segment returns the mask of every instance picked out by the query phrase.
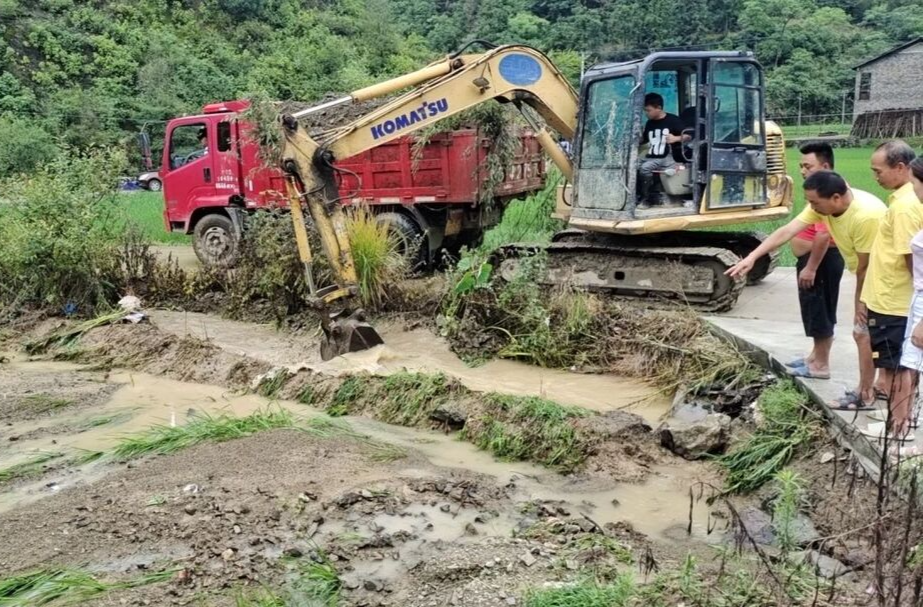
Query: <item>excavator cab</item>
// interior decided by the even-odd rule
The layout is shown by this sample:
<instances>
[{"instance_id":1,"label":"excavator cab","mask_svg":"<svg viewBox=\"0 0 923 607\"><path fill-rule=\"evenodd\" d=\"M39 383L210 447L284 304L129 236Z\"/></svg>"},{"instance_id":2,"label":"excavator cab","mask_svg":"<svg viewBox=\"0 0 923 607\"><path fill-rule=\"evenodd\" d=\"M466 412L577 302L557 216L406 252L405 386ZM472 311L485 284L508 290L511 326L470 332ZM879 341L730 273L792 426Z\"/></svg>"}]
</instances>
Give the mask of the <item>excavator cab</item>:
<instances>
[{"instance_id":1,"label":"excavator cab","mask_svg":"<svg viewBox=\"0 0 923 607\"><path fill-rule=\"evenodd\" d=\"M783 204L784 192L777 191L785 182L783 149L768 140L764 109L764 85L761 67L748 52L660 52L639 61L595 66L586 72L582 83L575 155L575 194L569 220L578 227L622 233L643 233L664 231L657 220L763 209ZM645 119L643 108L645 93L657 92L664 100L664 110L680 118L686 138L675 166L659 173L661 202L648 208L638 208L638 169L647 150L641 146ZM676 222L678 228L692 227L700 221ZM770 162L766 156L770 153L780 157ZM770 165L777 170L775 176L769 174Z\"/></svg>"}]
</instances>

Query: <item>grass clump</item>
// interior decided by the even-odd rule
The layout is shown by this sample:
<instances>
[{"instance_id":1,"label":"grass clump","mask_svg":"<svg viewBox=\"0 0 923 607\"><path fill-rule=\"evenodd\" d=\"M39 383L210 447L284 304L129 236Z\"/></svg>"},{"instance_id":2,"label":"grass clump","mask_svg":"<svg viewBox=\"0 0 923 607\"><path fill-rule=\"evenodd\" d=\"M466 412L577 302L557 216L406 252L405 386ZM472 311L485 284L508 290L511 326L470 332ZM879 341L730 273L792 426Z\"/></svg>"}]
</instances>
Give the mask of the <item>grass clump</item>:
<instances>
[{"instance_id":1,"label":"grass clump","mask_svg":"<svg viewBox=\"0 0 923 607\"><path fill-rule=\"evenodd\" d=\"M70 569L45 569L0 579L0 605L7 607L39 607L53 603L58 604L73 604L89 600L104 593L119 589L132 588L168 580L175 572L171 570L149 574L129 581L114 583L101 582L86 571Z\"/></svg>"},{"instance_id":2,"label":"grass clump","mask_svg":"<svg viewBox=\"0 0 923 607\"><path fill-rule=\"evenodd\" d=\"M762 418L755 431L749 438L718 459L719 464L727 470L726 492L747 492L758 488L776 476L792 458L799 448L813 439L820 431L820 425L807 406L807 397L790 382L777 382L762 393L758 402L759 414Z\"/></svg>"},{"instance_id":3,"label":"grass clump","mask_svg":"<svg viewBox=\"0 0 923 607\"><path fill-rule=\"evenodd\" d=\"M23 399L23 403L31 412L38 413L45 413L63 408L72 404L73 400L62 398L58 398L45 394L36 394L27 396Z\"/></svg>"},{"instance_id":4,"label":"grass clump","mask_svg":"<svg viewBox=\"0 0 923 607\"><path fill-rule=\"evenodd\" d=\"M284 387L286 382L291 378L292 374L286 369L282 368L278 368L264 376L260 381L257 387L257 393L261 396L271 399L276 398L280 390Z\"/></svg>"},{"instance_id":5,"label":"grass clump","mask_svg":"<svg viewBox=\"0 0 923 607\"><path fill-rule=\"evenodd\" d=\"M389 289L408 274L410 260L415 257L421 242L408 242L392 229L389 222L381 220L366 207L360 206L350 210L347 216L346 227L358 281L360 299L365 306L372 309L379 309L388 298Z\"/></svg>"},{"instance_id":6,"label":"grass clump","mask_svg":"<svg viewBox=\"0 0 923 607\"><path fill-rule=\"evenodd\" d=\"M575 425L575 420L592 415L590 411L576 407L566 407L542 398L492 394L487 396L487 409L480 417L468 421L462 435L480 448L489 451L499 458L510 460L531 460L562 471L574 470L584 462L588 454L591 439Z\"/></svg>"},{"instance_id":7,"label":"grass clump","mask_svg":"<svg viewBox=\"0 0 923 607\"><path fill-rule=\"evenodd\" d=\"M375 417L385 422L406 426L416 426L428 420L433 411L446 402L449 395L458 387L441 373L398 372L383 379L374 378L366 375L357 375L346 378L334 394L326 410L330 415L341 415L359 412L368 409L374 409Z\"/></svg>"},{"instance_id":8,"label":"grass clump","mask_svg":"<svg viewBox=\"0 0 923 607\"><path fill-rule=\"evenodd\" d=\"M123 439L110 454L119 459L130 459L153 454L164 455L208 441L220 442L249 436L261 431L279 428L295 428L295 420L290 413L281 408L258 411L248 416L239 418L226 415L212 416L204 414L184 425L174 427L162 425L155 426L141 434Z\"/></svg>"},{"instance_id":9,"label":"grass clump","mask_svg":"<svg viewBox=\"0 0 923 607\"><path fill-rule=\"evenodd\" d=\"M35 474L41 472L47 462L63 457L63 453L57 452L41 453L30 459L20 463L0 470L0 483L4 483Z\"/></svg>"},{"instance_id":10,"label":"grass clump","mask_svg":"<svg viewBox=\"0 0 923 607\"><path fill-rule=\"evenodd\" d=\"M546 590L530 590L524 598L524 607L624 607L630 604L637 594L637 588L633 579L630 575L624 574L616 578L613 582L603 585L591 580L572 585Z\"/></svg>"}]
</instances>

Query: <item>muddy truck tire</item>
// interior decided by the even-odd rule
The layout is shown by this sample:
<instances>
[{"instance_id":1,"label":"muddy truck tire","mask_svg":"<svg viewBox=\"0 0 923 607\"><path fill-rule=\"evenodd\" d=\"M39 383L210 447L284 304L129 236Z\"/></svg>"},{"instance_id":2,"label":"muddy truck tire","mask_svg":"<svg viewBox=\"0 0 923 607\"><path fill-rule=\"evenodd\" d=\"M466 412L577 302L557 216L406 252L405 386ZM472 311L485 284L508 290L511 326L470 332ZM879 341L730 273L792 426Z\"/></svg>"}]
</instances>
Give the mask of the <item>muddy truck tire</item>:
<instances>
[{"instance_id":1,"label":"muddy truck tire","mask_svg":"<svg viewBox=\"0 0 923 607\"><path fill-rule=\"evenodd\" d=\"M193 247L196 255L203 265L209 267L228 268L234 266L239 256L240 250L240 241L231 219L221 214L209 214L199 220L194 229Z\"/></svg>"}]
</instances>

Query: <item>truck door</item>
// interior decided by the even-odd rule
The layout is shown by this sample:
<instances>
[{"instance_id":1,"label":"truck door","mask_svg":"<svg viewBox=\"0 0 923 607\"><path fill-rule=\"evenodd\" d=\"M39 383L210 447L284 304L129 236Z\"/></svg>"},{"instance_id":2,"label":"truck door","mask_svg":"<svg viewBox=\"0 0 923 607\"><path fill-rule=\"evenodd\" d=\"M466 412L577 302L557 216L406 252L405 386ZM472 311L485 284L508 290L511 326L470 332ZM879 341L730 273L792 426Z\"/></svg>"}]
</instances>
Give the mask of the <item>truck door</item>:
<instances>
[{"instance_id":1,"label":"truck door","mask_svg":"<svg viewBox=\"0 0 923 607\"><path fill-rule=\"evenodd\" d=\"M216 184L215 157L216 157L215 127L199 117L186 120L173 121L166 134L162 172L167 218L172 223L183 223L187 224L193 210L202 206L221 205ZM226 198L223 204L227 204Z\"/></svg>"},{"instance_id":2,"label":"truck door","mask_svg":"<svg viewBox=\"0 0 923 607\"><path fill-rule=\"evenodd\" d=\"M711 59L708 76L707 125L709 138L707 188L705 210L766 206L768 202L766 187L766 160L762 74L758 64L749 60L726 59Z\"/></svg>"},{"instance_id":3,"label":"truck door","mask_svg":"<svg viewBox=\"0 0 923 607\"><path fill-rule=\"evenodd\" d=\"M584 84L583 104L578 132L575 187L576 191L576 206L573 211L574 216L596 219L608 219L624 209L634 190L636 178L632 167L636 159L639 123L635 109L640 88L636 70L632 68L616 75L595 79Z\"/></svg>"}]
</instances>

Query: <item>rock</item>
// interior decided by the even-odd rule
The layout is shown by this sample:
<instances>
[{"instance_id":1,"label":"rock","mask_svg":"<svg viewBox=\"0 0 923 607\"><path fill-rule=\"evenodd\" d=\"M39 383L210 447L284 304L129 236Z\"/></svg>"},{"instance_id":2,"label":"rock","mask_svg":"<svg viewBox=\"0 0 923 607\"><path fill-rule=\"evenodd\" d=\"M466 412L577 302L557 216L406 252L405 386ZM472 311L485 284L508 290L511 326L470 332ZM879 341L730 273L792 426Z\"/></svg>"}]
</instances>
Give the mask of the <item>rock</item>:
<instances>
[{"instance_id":1,"label":"rock","mask_svg":"<svg viewBox=\"0 0 923 607\"><path fill-rule=\"evenodd\" d=\"M464 530L466 535L473 536L474 536L478 535L478 531L475 527L474 524L469 522L465 526Z\"/></svg>"},{"instance_id":2,"label":"rock","mask_svg":"<svg viewBox=\"0 0 923 607\"><path fill-rule=\"evenodd\" d=\"M610 503L611 503L612 506L616 507L620 506L620 502L617 498L613 498Z\"/></svg>"},{"instance_id":3,"label":"rock","mask_svg":"<svg viewBox=\"0 0 923 607\"><path fill-rule=\"evenodd\" d=\"M233 527L233 531L235 534L239 534L242 533L242 529L241 529L240 525L234 525Z\"/></svg>"},{"instance_id":4,"label":"rock","mask_svg":"<svg viewBox=\"0 0 923 607\"><path fill-rule=\"evenodd\" d=\"M809 550L807 551L796 552L789 555L789 560L795 564L806 564L811 566L818 575L827 579L838 578L850 572L850 567L835 559L822 554L815 550Z\"/></svg>"},{"instance_id":5,"label":"rock","mask_svg":"<svg viewBox=\"0 0 923 607\"><path fill-rule=\"evenodd\" d=\"M571 523L564 525L564 533L570 535L579 533L583 530L580 525Z\"/></svg>"},{"instance_id":6,"label":"rock","mask_svg":"<svg viewBox=\"0 0 923 607\"><path fill-rule=\"evenodd\" d=\"M529 552L525 552L519 559L522 564L527 567L530 567L536 563L537 559Z\"/></svg>"},{"instance_id":7,"label":"rock","mask_svg":"<svg viewBox=\"0 0 923 607\"><path fill-rule=\"evenodd\" d=\"M820 456L819 460L821 464L825 464L830 462L835 458L835 454L832 452L825 452Z\"/></svg>"},{"instance_id":8,"label":"rock","mask_svg":"<svg viewBox=\"0 0 923 607\"><path fill-rule=\"evenodd\" d=\"M517 604L517 599L514 597L507 597L505 601L507 605L514 606Z\"/></svg>"},{"instance_id":9,"label":"rock","mask_svg":"<svg viewBox=\"0 0 923 607\"><path fill-rule=\"evenodd\" d=\"M381 592L383 589L383 585L381 582L374 580L366 580L363 584L364 589L370 592Z\"/></svg>"},{"instance_id":10,"label":"rock","mask_svg":"<svg viewBox=\"0 0 923 607\"><path fill-rule=\"evenodd\" d=\"M198 485L196 484L187 484L187 485L183 487L183 492L186 493L199 493L200 489Z\"/></svg>"},{"instance_id":11,"label":"rock","mask_svg":"<svg viewBox=\"0 0 923 607\"><path fill-rule=\"evenodd\" d=\"M446 513L450 512L451 506L448 504L444 504L439 508L441 512Z\"/></svg>"},{"instance_id":12,"label":"rock","mask_svg":"<svg viewBox=\"0 0 923 607\"><path fill-rule=\"evenodd\" d=\"M295 558L299 558L303 556L303 551L296 547L288 547L283 550L283 555L287 557Z\"/></svg>"},{"instance_id":13,"label":"rock","mask_svg":"<svg viewBox=\"0 0 923 607\"><path fill-rule=\"evenodd\" d=\"M740 511L741 521L748 533L758 544L776 546L778 545L776 534L771 516L758 508L747 508ZM792 522L791 527L794 543L800 546L804 546L818 539L820 535L809 518L799 513Z\"/></svg>"},{"instance_id":14,"label":"rock","mask_svg":"<svg viewBox=\"0 0 923 607\"><path fill-rule=\"evenodd\" d=\"M576 560L570 559L566 559L564 563L566 568L569 570L576 570L580 567Z\"/></svg>"},{"instance_id":15,"label":"rock","mask_svg":"<svg viewBox=\"0 0 923 607\"><path fill-rule=\"evenodd\" d=\"M195 506L191 504L187 504L184 508L184 512L188 515L192 515L196 514L197 510Z\"/></svg>"},{"instance_id":16,"label":"rock","mask_svg":"<svg viewBox=\"0 0 923 607\"><path fill-rule=\"evenodd\" d=\"M660 429L661 445L688 460L698 459L710 454L722 452L727 444L731 418L723 414L709 414L701 420L690 422L672 418L663 424Z\"/></svg>"},{"instance_id":17,"label":"rock","mask_svg":"<svg viewBox=\"0 0 923 607\"><path fill-rule=\"evenodd\" d=\"M353 579L348 579L343 582L344 587L348 590L354 590L358 589L360 585L358 581Z\"/></svg>"},{"instance_id":18,"label":"rock","mask_svg":"<svg viewBox=\"0 0 923 607\"><path fill-rule=\"evenodd\" d=\"M459 430L464 427L467 421L467 412L456 403L446 403L439 406L431 413L430 418L435 421L446 425L453 430Z\"/></svg>"},{"instance_id":19,"label":"rock","mask_svg":"<svg viewBox=\"0 0 923 607\"><path fill-rule=\"evenodd\" d=\"M236 550L233 548L228 548L221 554L222 560L229 561L233 560L236 554Z\"/></svg>"}]
</instances>

